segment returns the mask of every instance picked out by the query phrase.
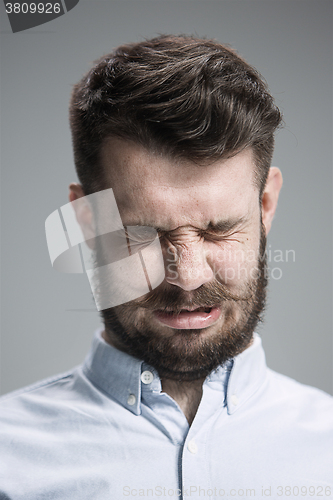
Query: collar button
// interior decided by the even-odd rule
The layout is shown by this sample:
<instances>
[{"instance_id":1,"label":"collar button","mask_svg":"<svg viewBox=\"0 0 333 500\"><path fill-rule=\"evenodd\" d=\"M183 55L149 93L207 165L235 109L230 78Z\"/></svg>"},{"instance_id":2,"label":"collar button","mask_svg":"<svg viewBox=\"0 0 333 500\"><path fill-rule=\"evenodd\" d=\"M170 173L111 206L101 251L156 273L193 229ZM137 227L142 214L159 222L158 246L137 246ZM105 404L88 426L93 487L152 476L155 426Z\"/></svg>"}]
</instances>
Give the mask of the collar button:
<instances>
[{"instance_id":1,"label":"collar button","mask_svg":"<svg viewBox=\"0 0 333 500\"><path fill-rule=\"evenodd\" d=\"M140 376L142 383L143 383L147 385L151 383L154 379L154 375L150 371L146 370L143 373L142 371L141 378Z\"/></svg>"},{"instance_id":2,"label":"collar button","mask_svg":"<svg viewBox=\"0 0 333 500\"><path fill-rule=\"evenodd\" d=\"M127 400L127 404L131 406L132 406L136 403L136 399L135 395L131 394L130 394Z\"/></svg>"}]
</instances>

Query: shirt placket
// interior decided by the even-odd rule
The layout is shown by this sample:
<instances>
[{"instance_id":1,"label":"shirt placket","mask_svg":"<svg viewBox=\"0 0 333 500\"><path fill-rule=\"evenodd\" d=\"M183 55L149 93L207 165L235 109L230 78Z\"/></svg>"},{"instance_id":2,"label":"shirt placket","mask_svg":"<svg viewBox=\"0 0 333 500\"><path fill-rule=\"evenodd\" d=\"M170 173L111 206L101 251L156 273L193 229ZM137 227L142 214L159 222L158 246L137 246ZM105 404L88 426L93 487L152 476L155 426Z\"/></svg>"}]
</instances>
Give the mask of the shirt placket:
<instances>
[{"instance_id":1,"label":"shirt placket","mask_svg":"<svg viewBox=\"0 0 333 500\"><path fill-rule=\"evenodd\" d=\"M225 390L224 383L227 382L226 373L221 374L214 379L206 381L203 387L203 396L196 416L190 428L184 444L182 456L182 468L181 472L182 480L182 497L184 500L208 498L212 499L218 497L216 485L212 485L209 470L209 464L211 459L210 444L210 433L218 414L222 413L227 414L227 409L225 405Z\"/></svg>"}]
</instances>

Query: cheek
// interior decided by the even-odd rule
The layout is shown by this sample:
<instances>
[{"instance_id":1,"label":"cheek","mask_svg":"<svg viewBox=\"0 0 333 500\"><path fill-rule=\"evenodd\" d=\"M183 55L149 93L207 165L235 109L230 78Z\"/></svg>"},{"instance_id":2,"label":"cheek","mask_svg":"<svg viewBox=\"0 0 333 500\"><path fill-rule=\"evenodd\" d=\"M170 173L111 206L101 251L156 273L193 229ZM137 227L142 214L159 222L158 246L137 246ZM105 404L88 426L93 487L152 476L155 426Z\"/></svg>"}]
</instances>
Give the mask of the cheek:
<instances>
[{"instance_id":1,"label":"cheek","mask_svg":"<svg viewBox=\"0 0 333 500\"><path fill-rule=\"evenodd\" d=\"M225 242L219 243L209 244L209 248L206 255L207 260L214 273L217 280L230 286L236 286L245 282L251 281L256 277L256 273L258 258L258 250L246 245L238 242Z\"/></svg>"}]
</instances>

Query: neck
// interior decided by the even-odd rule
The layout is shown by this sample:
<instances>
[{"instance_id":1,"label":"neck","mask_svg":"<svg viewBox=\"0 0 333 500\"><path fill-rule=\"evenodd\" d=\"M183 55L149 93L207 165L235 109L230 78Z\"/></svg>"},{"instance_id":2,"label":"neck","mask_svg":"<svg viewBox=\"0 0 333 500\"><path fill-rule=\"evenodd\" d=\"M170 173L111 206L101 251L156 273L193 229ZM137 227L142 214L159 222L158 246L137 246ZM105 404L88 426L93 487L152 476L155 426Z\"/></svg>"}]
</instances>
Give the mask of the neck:
<instances>
[{"instance_id":1,"label":"neck","mask_svg":"<svg viewBox=\"0 0 333 500\"><path fill-rule=\"evenodd\" d=\"M162 379L162 388L164 392L174 399L174 400L179 406L183 412L190 426L191 425L198 409L202 396L202 386L204 378L192 381L179 381L168 379Z\"/></svg>"}]
</instances>

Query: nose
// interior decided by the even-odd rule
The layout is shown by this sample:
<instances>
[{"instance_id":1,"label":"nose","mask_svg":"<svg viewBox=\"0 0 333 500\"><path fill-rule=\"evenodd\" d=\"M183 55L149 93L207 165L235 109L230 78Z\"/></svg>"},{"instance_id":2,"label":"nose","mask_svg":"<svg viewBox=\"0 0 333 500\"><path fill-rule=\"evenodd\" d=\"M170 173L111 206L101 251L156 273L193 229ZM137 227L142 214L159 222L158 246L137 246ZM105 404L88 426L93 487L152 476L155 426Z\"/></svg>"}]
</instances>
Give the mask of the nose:
<instances>
[{"instance_id":1,"label":"nose","mask_svg":"<svg viewBox=\"0 0 333 500\"><path fill-rule=\"evenodd\" d=\"M170 244L167 248L165 254L166 281L171 284L178 286L186 291L191 291L196 289L205 283L213 280L214 274L212 269L207 261L202 242L193 242L185 244Z\"/></svg>"}]
</instances>

